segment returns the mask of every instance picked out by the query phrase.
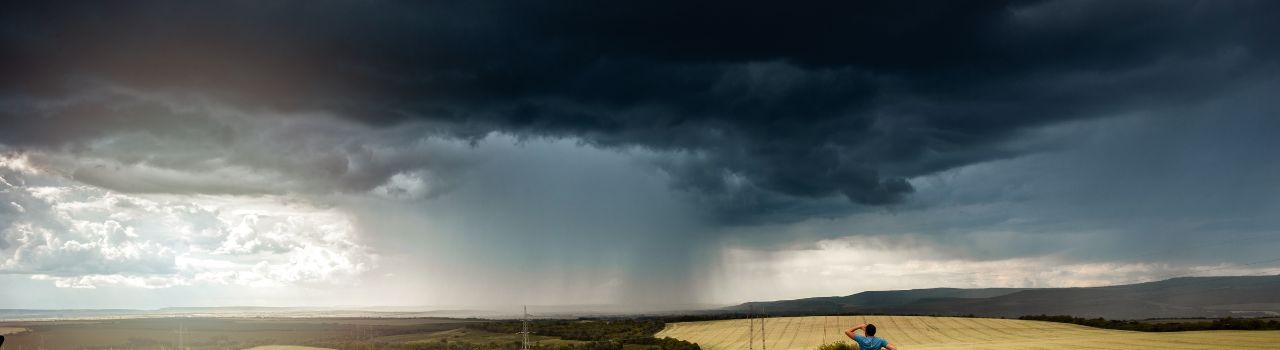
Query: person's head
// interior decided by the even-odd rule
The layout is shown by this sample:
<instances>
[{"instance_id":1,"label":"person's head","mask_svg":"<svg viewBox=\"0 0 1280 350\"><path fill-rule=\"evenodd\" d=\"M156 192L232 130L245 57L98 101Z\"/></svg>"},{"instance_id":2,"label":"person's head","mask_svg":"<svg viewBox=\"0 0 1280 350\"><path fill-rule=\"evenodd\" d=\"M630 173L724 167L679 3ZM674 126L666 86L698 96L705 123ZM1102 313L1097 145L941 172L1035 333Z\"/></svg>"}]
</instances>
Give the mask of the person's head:
<instances>
[{"instance_id":1,"label":"person's head","mask_svg":"<svg viewBox=\"0 0 1280 350\"><path fill-rule=\"evenodd\" d=\"M874 336L876 332L876 327L872 324L868 324L865 328L866 337L867 336Z\"/></svg>"}]
</instances>

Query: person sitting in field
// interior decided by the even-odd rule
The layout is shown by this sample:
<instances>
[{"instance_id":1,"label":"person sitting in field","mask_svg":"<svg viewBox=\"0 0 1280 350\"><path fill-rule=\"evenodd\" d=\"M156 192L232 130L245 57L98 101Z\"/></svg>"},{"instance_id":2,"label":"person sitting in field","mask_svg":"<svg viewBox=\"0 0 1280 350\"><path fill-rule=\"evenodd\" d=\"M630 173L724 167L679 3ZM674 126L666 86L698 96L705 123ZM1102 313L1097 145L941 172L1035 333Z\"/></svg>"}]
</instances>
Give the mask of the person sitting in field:
<instances>
[{"instance_id":1,"label":"person sitting in field","mask_svg":"<svg viewBox=\"0 0 1280 350\"><path fill-rule=\"evenodd\" d=\"M876 332L876 327L872 324L862 324L846 330L844 333L858 345L860 350L880 350L882 347L891 350L897 350L894 346L885 339L874 336ZM863 329L867 336L855 334L858 329Z\"/></svg>"}]
</instances>

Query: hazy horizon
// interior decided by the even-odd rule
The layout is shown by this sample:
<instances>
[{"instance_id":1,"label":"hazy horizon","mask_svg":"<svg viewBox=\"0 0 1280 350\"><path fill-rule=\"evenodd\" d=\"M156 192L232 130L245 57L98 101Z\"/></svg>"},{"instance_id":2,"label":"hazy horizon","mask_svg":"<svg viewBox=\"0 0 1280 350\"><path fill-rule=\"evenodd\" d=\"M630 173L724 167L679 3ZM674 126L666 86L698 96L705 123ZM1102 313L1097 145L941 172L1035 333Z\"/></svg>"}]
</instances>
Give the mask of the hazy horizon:
<instances>
[{"instance_id":1,"label":"hazy horizon","mask_svg":"<svg viewBox=\"0 0 1280 350\"><path fill-rule=\"evenodd\" d=\"M770 4L731 2L665 3L308 1L254 2L5 2L0 12L0 309L154 309L173 306L508 305L721 305L896 289L1102 286L1192 276L1280 274L1280 98L1279 2L1131 2L1035 1Z\"/></svg>"}]
</instances>

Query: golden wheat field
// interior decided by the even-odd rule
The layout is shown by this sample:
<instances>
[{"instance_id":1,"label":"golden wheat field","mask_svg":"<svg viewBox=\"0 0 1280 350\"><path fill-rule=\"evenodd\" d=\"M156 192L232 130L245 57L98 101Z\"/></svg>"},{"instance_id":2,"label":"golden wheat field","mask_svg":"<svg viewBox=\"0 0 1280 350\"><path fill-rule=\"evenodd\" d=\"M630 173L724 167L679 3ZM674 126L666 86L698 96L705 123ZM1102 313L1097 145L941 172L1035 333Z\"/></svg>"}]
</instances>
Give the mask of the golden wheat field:
<instances>
[{"instance_id":1,"label":"golden wheat field","mask_svg":"<svg viewBox=\"0 0 1280 350\"><path fill-rule=\"evenodd\" d=\"M1061 323L999 319L910 316L813 316L768 318L765 324L767 344L761 345L760 323L755 323L753 350L811 350L826 342L845 340L842 330L861 323L872 323L878 327L877 336L884 337L900 349L1221 349L1280 349L1280 331L1206 331L1163 333L1136 332L1101 329ZM748 350L748 319L671 323L657 337L671 337L697 343L706 350Z\"/></svg>"}]
</instances>

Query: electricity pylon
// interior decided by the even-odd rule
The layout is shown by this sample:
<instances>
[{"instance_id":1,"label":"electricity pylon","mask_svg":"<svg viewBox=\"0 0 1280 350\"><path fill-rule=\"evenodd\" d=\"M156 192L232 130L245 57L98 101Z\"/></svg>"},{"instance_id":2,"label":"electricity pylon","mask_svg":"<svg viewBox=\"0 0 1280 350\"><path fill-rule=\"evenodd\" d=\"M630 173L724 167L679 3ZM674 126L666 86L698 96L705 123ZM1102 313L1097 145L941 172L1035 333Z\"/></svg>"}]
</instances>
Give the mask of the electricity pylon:
<instances>
[{"instance_id":1,"label":"electricity pylon","mask_svg":"<svg viewBox=\"0 0 1280 350\"><path fill-rule=\"evenodd\" d=\"M523 307L523 313L522 330L520 333L522 336L522 343L521 350L529 350L529 339L528 318L527 305Z\"/></svg>"}]
</instances>

